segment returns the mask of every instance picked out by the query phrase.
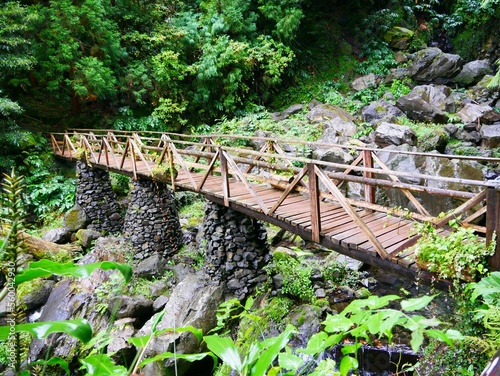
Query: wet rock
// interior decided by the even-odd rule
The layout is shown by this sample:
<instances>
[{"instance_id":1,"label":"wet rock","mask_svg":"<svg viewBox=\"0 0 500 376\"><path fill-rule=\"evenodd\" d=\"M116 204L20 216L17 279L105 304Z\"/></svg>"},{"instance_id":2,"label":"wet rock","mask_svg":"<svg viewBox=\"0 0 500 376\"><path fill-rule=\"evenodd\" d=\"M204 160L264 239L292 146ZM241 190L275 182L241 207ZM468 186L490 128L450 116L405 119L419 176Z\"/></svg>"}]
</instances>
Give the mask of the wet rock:
<instances>
[{"instance_id":1,"label":"wet rock","mask_svg":"<svg viewBox=\"0 0 500 376\"><path fill-rule=\"evenodd\" d=\"M117 303L119 305L116 314L116 318L120 319L129 317L143 320L151 317L153 308L153 302L140 297L122 296L121 298L113 299L110 303L108 308L110 312L114 312Z\"/></svg>"},{"instance_id":2,"label":"wet rock","mask_svg":"<svg viewBox=\"0 0 500 376\"><path fill-rule=\"evenodd\" d=\"M359 91L376 85L376 78L375 74L371 73L370 74L360 77L354 80L351 85L352 87L355 91Z\"/></svg>"},{"instance_id":3,"label":"wet rock","mask_svg":"<svg viewBox=\"0 0 500 376\"><path fill-rule=\"evenodd\" d=\"M410 75L416 82L423 83L431 83L446 84L461 71L463 64L462 58L458 55L443 53L443 51L435 47L431 47L419 51L415 53L413 63L410 68Z\"/></svg>"},{"instance_id":4,"label":"wet rock","mask_svg":"<svg viewBox=\"0 0 500 376\"><path fill-rule=\"evenodd\" d=\"M471 99L475 101L479 104L484 104L494 106L496 102L500 99L500 92L496 86L490 87L489 85L493 79L493 75L485 75L475 86L470 89L470 95Z\"/></svg>"},{"instance_id":5,"label":"wet rock","mask_svg":"<svg viewBox=\"0 0 500 376\"><path fill-rule=\"evenodd\" d=\"M89 222L89 218L87 216L85 211L77 204L67 212L63 220L63 226L71 232L75 232L81 229L86 227Z\"/></svg>"},{"instance_id":6,"label":"wet rock","mask_svg":"<svg viewBox=\"0 0 500 376\"><path fill-rule=\"evenodd\" d=\"M161 277L167 269L167 260L162 256L155 252L154 254L139 262L137 264L134 268L134 274L138 277L148 279L152 279L157 277Z\"/></svg>"},{"instance_id":7,"label":"wet rock","mask_svg":"<svg viewBox=\"0 0 500 376\"><path fill-rule=\"evenodd\" d=\"M377 125L382 122L395 123L399 117L405 116L403 112L399 108L384 100L380 100L371 103L362 110L363 120L373 125Z\"/></svg>"},{"instance_id":8,"label":"wet rock","mask_svg":"<svg viewBox=\"0 0 500 376\"><path fill-rule=\"evenodd\" d=\"M370 136L375 143L381 147L385 147L391 145L398 145L407 144L412 146L417 144L417 137L414 131L408 127L390 123L382 122L377 128Z\"/></svg>"},{"instance_id":9,"label":"wet rock","mask_svg":"<svg viewBox=\"0 0 500 376\"><path fill-rule=\"evenodd\" d=\"M46 303L55 284L55 281L49 280L43 280L38 283L31 283L29 292L21 297L21 303L25 306L27 311L33 311L41 306Z\"/></svg>"},{"instance_id":10,"label":"wet rock","mask_svg":"<svg viewBox=\"0 0 500 376\"><path fill-rule=\"evenodd\" d=\"M482 140L482 146L489 148L495 148L500 147L500 123L489 125L482 125L480 132Z\"/></svg>"},{"instance_id":11,"label":"wet rock","mask_svg":"<svg viewBox=\"0 0 500 376\"><path fill-rule=\"evenodd\" d=\"M91 247L93 242L103 235L99 232L94 230L88 229L80 229L76 234L76 238L80 243L83 248L87 248Z\"/></svg>"},{"instance_id":12,"label":"wet rock","mask_svg":"<svg viewBox=\"0 0 500 376\"><path fill-rule=\"evenodd\" d=\"M413 31L400 26L396 26L391 29L384 34L384 39L390 46L392 48L400 50L406 50L408 47L414 35Z\"/></svg>"},{"instance_id":13,"label":"wet rock","mask_svg":"<svg viewBox=\"0 0 500 376\"><path fill-rule=\"evenodd\" d=\"M280 121L284 120L297 113L299 113L303 110L304 106L303 104L295 104L285 110L281 112L272 113L271 116L274 121Z\"/></svg>"},{"instance_id":14,"label":"wet rock","mask_svg":"<svg viewBox=\"0 0 500 376\"><path fill-rule=\"evenodd\" d=\"M443 123L443 124L448 122L448 117L444 112L454 112L454 99L449 88L443 85L439 86L424 85L415 87L409 94L402 96L397 100L396 105L399 109L405 113L408 118L415 120L424 122Z\"/></svg>"},{"instance_id":15,"label":"wet rock","mask_svg":"<svg viewBox=\"0 0 500 376\"><path fill-rule=\"evenodd\" d=\"M48 230L42 237L42 239L55 243L60 244L64 244L70 241L71 235L71 231L66 227L62 227L64 228L57 228Z\"/></svg>"},{"instance_id":16,"label":"wet rock","mask_svg":"<svg viewBox=\"0 0 500 376\"><path fill-rule=\"evenodd\" d=\"M345 110L340 107L332 105L324 104L317 104L310 110L306 116L311 122L316 123L321 123L330 120L339 118L345 121L350 122L355 120L352 115Z\"/></svg>"},{"instance_id":17,"label":"wet rock","mask_svg":"<svg viewBox=\"0 0 500 376\"><path fill-rule=\"evenodd\" d=\"M463 86L467 86L474 85L480 81L485 75L489 75L493 73L491 66L488 60L475 60L465 64L460 72L453 80L453 82Z\"/></svg>"},{"instance_id":18,"label":"wet rock","mask_svg":"<svg viewBox=\"0 0 500 376\"><path fill-rule=\"evenodd\" d=\"M168 328L184 327L189 325L195 328L201 329L203 333L207 333L214 328L217 322L216 317L217 308L223 300L223 289L222 285L212 282L210 277L202 272L195 275L190 275L175 287L169 300L165 307L166 313L157 326L157 330ZM167 351L173 352L175 343L175 348L178 353L190 354L197 353L203 350L202 346L190 332L173 332L154 338L146 350L145 356L152 357ZM162 376L173 370L173 363L170 359L147 365L144 370L147 376ZM178 375L183 375L191 365L186 362L178 361L176 370ZM151 330L152 318L138 332L138 336L149 334Z\"/></svg>"}]
</instances>

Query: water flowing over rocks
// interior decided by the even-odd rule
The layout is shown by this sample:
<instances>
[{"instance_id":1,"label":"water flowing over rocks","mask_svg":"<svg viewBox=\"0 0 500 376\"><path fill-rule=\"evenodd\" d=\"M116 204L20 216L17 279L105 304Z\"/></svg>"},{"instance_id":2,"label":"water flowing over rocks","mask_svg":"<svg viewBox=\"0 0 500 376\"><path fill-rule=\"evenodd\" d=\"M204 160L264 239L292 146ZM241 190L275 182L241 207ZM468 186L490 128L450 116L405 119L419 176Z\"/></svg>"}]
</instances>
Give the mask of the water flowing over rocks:
<instances>
[{"instance_id":1,"label":"water flowing over rocks","mask_svg":"<svg viewBox=\"0 0 500 376\"><path fill-rule=\"evenodd\" d=\"M131 241L136 251L133 258L141 260L157 253L165 257L171 256L176 253L182 245L183 236L179 221L177 207L174 194L170 188L164 183L139 179L133 183L133 189L130 196L130 201L126 215L123 232Z\"/></svg>"},{"instance_id":2,"label":"water flowing over rocks","mask_svg":"<svg viewBox=\"0 0 500 376\"><path fill-rule=\"evenodd\" d=\"M227 291L241 300L245 298L254 291L255 287L266 281L267 277L263 267L270 259L269 248L266 240L267 234L262 224L258 221L238 212L211 202L207 202L205 210L202 239L206 242L205 247L205 264L204 268L208 275L217 280L226 281L225 287Z\"/></svg>"},{"instance_id":3,"label":"water flowing over rocks","mask_svg":"<svg viewBox=\"0 0 500 376\"><path fill-rule=\"evenodd\" d=\"M113 234L121 232L123 225L123 219L121 215L121 210L115 194L112 189L108 171L94 169L82 161L77 161L76 165L77 173L77 183L76 202L84 211L90 222L88 228Z\"/></svg>"}]
</instances>

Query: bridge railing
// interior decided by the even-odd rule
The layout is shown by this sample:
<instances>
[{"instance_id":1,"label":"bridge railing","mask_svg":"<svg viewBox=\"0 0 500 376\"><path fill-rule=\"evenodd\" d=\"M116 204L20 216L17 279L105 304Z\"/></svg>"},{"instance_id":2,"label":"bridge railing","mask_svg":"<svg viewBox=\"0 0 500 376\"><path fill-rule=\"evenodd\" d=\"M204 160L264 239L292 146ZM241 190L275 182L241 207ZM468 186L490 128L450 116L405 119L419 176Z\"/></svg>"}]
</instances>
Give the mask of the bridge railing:
<instances>
[{"instance_id":1,"label":"bridge railing","mask_svg":"<svg viewBox=\"0 0 500 376\"><path fill-rule=\"evenodd\" d=\"M260 137L245 137L230 135L189 135L155 132L141 133L110 130L76 130L65 133L51 134L54 153L70 159L85 158L88 163L133 176L136 179L142 176L167 180L175 190L178 185L178 175L186 179L181 188L199 192L205 191L211 175L222 176L223 203L228 206L232 199L230 179L235 179L242 183L248 193L253 197L257 209L268 215L273 215L291 192L300 192L310 197L312 239L317 242L321 235L321 202L325 200L339 204L358 225L381 257L386 258L415 243L419 236L414 236L391 254L387 253L358 213L360 210L385 213L415 220L432 222L437 228L444 227L452 219L461 217L461 224L485 234L488 241L500 230L500 202L499 187L495 182L471 179L462 179L403 171L392 170L383 162L382 153L391 153L436 159L440 158L470 160L486 163L500 163L500 159L423 153L368 148L362 145L339 145ZM454 198L458 205L439 217L421 203L417 194ZM329 162L311 159L308 152L318 148L339 149L354 156L351 164ZM394 190L402 193L409 204L404 208L384 206L376 202L376 192L381 189ZM266 204L255 187L255 183L268 185L283 190L281 197L272 205ZM363 187L363 199L346 197L342 190L346 183L357 183ZM453 184L454 189L434 187L432 181ZM500 268L500 258L497 262Z\"/></svg>"}]
</instances>

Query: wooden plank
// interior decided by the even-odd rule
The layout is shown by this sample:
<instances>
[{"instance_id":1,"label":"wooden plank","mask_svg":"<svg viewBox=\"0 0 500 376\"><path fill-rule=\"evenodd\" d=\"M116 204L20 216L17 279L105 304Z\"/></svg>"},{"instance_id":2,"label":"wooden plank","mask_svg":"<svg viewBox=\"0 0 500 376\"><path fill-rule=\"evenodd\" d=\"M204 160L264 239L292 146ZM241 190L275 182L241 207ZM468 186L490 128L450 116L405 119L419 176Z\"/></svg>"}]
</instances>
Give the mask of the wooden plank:
<instances>
[{"instance_id":1,"label":"wooden plank","mask_svg":"<svg viewBox=\"0 0 500 376\"><path fill-rule=\"evenodd\" d=\"M299 174L297 174L292 182L277 201L274 206L270 208L269 213L273 213L283 202L288 196L291 192L302 179L305 175L307 171L307 164L301 171Z\"/></svg>"}]
</instances>

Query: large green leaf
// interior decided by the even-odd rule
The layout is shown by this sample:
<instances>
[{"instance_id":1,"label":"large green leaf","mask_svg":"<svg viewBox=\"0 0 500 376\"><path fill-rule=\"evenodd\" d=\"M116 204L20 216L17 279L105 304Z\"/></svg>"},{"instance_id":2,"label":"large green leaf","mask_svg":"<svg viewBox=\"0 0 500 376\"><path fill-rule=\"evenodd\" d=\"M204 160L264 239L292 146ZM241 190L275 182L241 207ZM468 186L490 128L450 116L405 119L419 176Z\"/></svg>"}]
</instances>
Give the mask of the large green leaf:
<instances>
[{"instance_id":1,"label":"large green leaf","mask_svg":"<svg viewBox=\"0 0 500 376\"><path fill-rule=\"evenodd\" d=\"M107 261L100 262L84 265L76 265L71 262L65 263L61 263L48 260L41 260L39 261L30 263L29 267L20 274L15 277L15 281L16 285L31 280L42 277L42 278L49 277L53 275L58 275L78 277L89 277L93 271L99 268L106 270L113 269L120 271L124 277L127 283L132 277L132 269L130 265L126 264Z\"/></svg>"},{"instance_id":2,"label":"large green leaf","mask_svg":"<svg viewBox=\"0 0 500 376\"><path fill-rule=\"evenodd\" d=\"M84 343L87 343L92 337L92 328L86 319L76 319L74 320L43 322L21 324L15 325L15 332L28 332L38 339L43 339L53 333L65 333L79 340ZM4 341L8 339L11 328L10 326L2 326L0 329L0 341Z\"/></svg>"},{"instance_id":3,"label":"large green leaf","mask_svg":"<svg viewBox=\"0 0 500 376\"><path fill-rule=\"evenodd\" d=\"M207 345L208 349L220 358L221 358L224 363L239 373L241 373L243 367L241 359L236 347L232 339L224 337L220 337L216 335L210 336L205 336L204 339Z\"/></svg>"},{"instance_id":4,"label":"large green leaf","mask_svg":"<svg viewBox=\"0 0 500 376\"><path fill-rule=\"evenodd\" d=\"M87 372L86 376L107 376L111 375L118 376L128 376L128 370L123 366L114 364L107 354L100 354L96 355L92 355L85 358L79 360Z\"/></svg>"},{"instance_id":5,"label":"large green leaf","mask_svg":"<svg viewBox=\"0 0 500 376\"><path fill-rule=\"evenodd\" d=\"M68 375L70 375L70 371L68 362L63 359L59 357L53 357L47 360L40 360L33 362L29 363L30 366L39 364L41 365L45 365L50 366L57 365L61 367L65 372ZM27 375L29 376L29 371Z\"/></svg>"},{"instance_id":6,"label":"large green leaf","mask_svg":"<svg viewBox=\"0 0 500 376\"><path fill-rule=\"evenodd\" d=\"M342 357L339 368L340 372L342 376L346 376L351 370L355 370L358 368L359 364L357 359L353 357L347 355Z\"/></svg>"},{"instance_id":7,"label":"large green leaf","mask_svg":"<svg viewBox=\"0 0 500 376\"><path fill-rule=\"evenodd\" d=\"M193 354L183 354L168 352L164 352L153 357L142 360L138 367L141 368L148 364L172 358L181 359L191 362L198 361L203 359L207 356L211 356L214 362L214 369L218 363L218 359L212 352Z\"/></svg>"},{"instance_id":8,"label":"large green leaf","mask_svg":"<svg viewBox=\"0 0 500 376\"><path fill-rule=\"evenodd\" d=\"M287 325L286 329L277 337L265 339L266 344L262 347L266 350L262 351L262 352L254 366L252 368L252 376L264 376L266 372L282 349L286 346L290 339L293 334L297 332L297 329L291 325Z\"/></svg>"},{"instance_id":9,"label":"large green leaf","mask_svg":"<svg viewBox=\"0 0 500 376\"><path fill-rule=\"evenodd\" d=\"M427 306L433 300L436 295L434 295L428 296L426 295L419 298L416 298L404 300L400 301L402 310L407 312L419 310Z\"/></svg>"}]
</instances>

